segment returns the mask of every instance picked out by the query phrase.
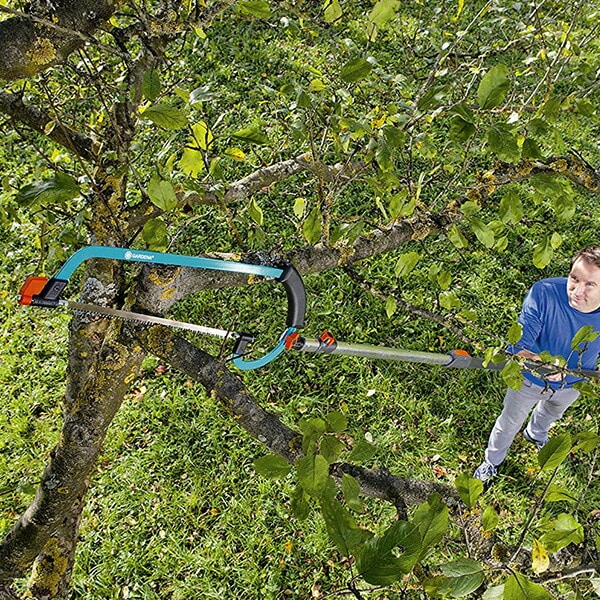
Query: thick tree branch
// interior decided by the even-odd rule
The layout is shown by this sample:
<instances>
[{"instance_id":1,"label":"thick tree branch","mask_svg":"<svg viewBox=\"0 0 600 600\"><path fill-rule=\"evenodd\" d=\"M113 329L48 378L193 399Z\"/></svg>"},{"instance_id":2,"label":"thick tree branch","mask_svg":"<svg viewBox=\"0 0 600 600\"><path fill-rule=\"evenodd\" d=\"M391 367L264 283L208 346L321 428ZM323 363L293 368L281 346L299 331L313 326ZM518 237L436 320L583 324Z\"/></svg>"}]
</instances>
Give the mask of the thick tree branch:
<instances>
[{"instance_id":1,"label":"thick tree branch","mask_svg":"<svg viewBox=\"0 0 600 600\"><path fill-rule=\"evenodd\" d=\"M80 0L76 2L69 0L55 0L50 11L36 6L36 1L32 2L31 15L23 16L16 16L0 22L0 45L3 50L0 54L0 79L11 80L30 77L35 74L65 60L74 50L83 45L85 39L100 26L108 20L121 2L117 0Z\"/></svg>"},{"instance_id":2,"label":"thick tree branch","mask_svg":"<svg viewBox=\"0 0 600 600\"><path fill-rule=\"evenodd\" d=\"M260 407L239 378L221 362L216 360L170 330L158 326L138 333L138 338L147 351L159 357L162 361L183 372L193 380L198 382L211 394L218 398L239 425L273 452L279 454L292 463L302 456L302 435L283 424L278 417ZM332 474L340 478L344 472L350 474L358 480L365 495L385 500L397 504L399 499L407 506L421 503L434 493L438 493L453 506L458 505L458 495L452 486L435 482L429 482L394 476L385 471L373 470L342 463L332 466Z\"/></svg>"},{"instance_id":3,"label":"thick tree branch","mask_svg":"<svg viewBox=\"0 0 600 600\"><path fill-rule=\"evenodd\" d=\"M467 199L479 201L487 199L498 189L509 184L522 182L538 174L543 174L553 177L564 177L579 186L595 194L600 194L600 175L597 170L576 153L572 152L564 156L556 156L545 159L523 160L515 165L510 165L503 162L483 175L478 183L469 190L466 195Z\"/></svg>"}]
</instances>

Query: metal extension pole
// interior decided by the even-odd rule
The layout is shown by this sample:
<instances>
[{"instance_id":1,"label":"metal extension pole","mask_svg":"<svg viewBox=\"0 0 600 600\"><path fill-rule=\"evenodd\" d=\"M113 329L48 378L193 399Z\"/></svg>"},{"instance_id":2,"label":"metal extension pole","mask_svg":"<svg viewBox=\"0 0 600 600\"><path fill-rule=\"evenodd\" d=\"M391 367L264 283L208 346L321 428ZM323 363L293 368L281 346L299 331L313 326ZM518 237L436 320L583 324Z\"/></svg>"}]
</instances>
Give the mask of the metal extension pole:
<instances>
[{"instance_id":1,"label":"metal extension pole","mask_svg":"<svg viewBox=\"0 0 600 600\"><path fill-rule=\"evenodd\" d=\"M452 361L452 357L448 354L429 353L425 352L397 349L388 347L362 344L350 344L338 341L332 346L326 346L319 340L309 340L302 338L302 343L294 347L294 349L304 352L335 354L373 359L381 359L385 360L435 364L443 366L448 366Z\"/></svg>"},{"instance_id":2,"label":"metal extension pole","mask_svg":"<svg viewBox=\"0 0 600 600\"><path fill-rule=\"evenodd\" d=\"M485 363L484 359L477 357L473 357L463 350L454 350L445 354L426 352L363 344L350 344L336 340L327 330L317 339L307 339L294 334L286 340L286 348L302 352L307 352L319 354L336 354L374 359L439 365L448 368L473 369L482 369L494 371L502 370L507 361ZM559 372L559 369L544 365L527 362L524 366L540 376L549 375ZM591 370L571 369L568 373L582 378L593 379L600 378L600 370Z\"/></svg>"}]
</instances>

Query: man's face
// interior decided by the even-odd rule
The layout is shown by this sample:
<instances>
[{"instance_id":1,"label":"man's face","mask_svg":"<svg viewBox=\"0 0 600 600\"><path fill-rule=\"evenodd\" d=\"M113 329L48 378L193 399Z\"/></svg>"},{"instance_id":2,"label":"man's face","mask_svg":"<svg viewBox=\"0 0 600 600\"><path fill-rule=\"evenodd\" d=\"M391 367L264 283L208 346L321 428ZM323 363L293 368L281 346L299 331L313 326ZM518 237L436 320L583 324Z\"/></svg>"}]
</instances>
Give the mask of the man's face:
<instances>
[{"instance_id":1,"label":"man's face","mask_svg":"<svg viewBox=\"0 0 600 600\"><path fill-rule=\"evenodd\" d=\"M600 307L600 268L579 258L574 263L569 274L567 284L567 290L569 303L571 307L583 313L589 313L594 311Z\"/></svg>"}]
</instances>

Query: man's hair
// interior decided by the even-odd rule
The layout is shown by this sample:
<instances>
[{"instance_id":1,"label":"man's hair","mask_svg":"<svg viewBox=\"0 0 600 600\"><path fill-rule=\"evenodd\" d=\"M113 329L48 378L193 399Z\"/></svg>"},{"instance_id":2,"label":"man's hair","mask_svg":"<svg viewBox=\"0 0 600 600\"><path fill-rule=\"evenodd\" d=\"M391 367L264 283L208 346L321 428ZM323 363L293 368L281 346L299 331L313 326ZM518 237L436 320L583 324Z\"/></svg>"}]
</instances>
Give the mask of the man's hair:
<instances>
[{"instance_id":1,"label":"man's hair","mask_svg":"<svg viewBox=\"0 0 600 600\"><path fill-rule=\"evenodd\" d=\"M600 247L588 247L581 250L574 256L571 262L571 267L580 258L586 262L586 263L591 264L599 268L600 268Z\"/></svg>"}]
</instances>

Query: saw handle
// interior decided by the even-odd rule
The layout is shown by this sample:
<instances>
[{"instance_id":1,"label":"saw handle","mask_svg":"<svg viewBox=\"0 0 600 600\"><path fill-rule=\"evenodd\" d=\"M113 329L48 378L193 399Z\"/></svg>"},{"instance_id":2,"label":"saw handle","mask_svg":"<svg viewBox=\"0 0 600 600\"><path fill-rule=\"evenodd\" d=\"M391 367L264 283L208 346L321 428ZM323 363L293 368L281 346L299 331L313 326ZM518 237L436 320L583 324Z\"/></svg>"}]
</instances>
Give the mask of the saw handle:
<instances>
[{"instance_id":1,"label":"saw handle","mask_svg":"<svg viewBox=\"0 0 600 600\"><path fill-rule=\"evenodd\" d=\"M286 329L273 349L262 357L257 359L247 360L243 359L243 352L248 342L242 336L236 345L233 352L233 364L241 370L254 370L267 364L281 354L286 347L286 339L300 328L304 327L304 323L306 307L306 292L300 275L290 263L283 270L281 274L277 279L284 287L287 297L287 308Z\"/></svg>"}]
</instances>

